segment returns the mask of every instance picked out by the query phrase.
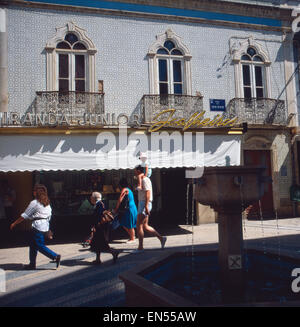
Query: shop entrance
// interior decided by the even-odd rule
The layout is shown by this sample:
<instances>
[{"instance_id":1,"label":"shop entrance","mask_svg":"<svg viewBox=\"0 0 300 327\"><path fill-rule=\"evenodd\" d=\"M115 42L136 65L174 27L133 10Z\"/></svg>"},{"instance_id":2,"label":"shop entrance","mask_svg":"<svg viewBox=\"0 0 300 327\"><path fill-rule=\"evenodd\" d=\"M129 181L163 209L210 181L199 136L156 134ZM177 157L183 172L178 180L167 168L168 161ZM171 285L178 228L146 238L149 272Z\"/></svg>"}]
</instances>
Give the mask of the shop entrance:
<instances>
[{"instance_id":1,"label":"shop entrance","mask_svg":"<svg viewBox=\"0 0 300 327\"><path fill-rule=\"evenodd\" d=\"M248 166L260 166L266 168L263 175L271 177L272 176L271 169L271 151L267 150L244 150L244 164ZM266 183L264 186L264 194L260 201L261 205L262 217L265 218L270 218L274 217L273 194L272 183ZM261 219L259 202L258 201L247 209L248 214L248 218L257 219Z\"/></svg>"},{"instance_id":2,"label":"shop entrance","mask_svg":"<svg viewBox=\"0 0 300 327\"><path fill-rule=\"evenodd\" d=\"M167 169L161 169L161 182L162 204L162 210L161 223L174 226L180 224L186 224L186 190L187 180L185 177L185 168L169 168Z\"/></svg>"}]
</instances>

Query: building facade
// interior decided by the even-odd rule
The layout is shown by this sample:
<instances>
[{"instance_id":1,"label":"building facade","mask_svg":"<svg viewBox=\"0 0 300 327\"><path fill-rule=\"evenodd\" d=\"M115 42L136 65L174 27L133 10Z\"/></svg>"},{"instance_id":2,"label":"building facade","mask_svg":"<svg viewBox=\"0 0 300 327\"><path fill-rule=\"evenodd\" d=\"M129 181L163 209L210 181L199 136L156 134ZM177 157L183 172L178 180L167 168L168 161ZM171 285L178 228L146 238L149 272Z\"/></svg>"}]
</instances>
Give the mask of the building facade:
<instances>
[{"instance_id":1,"label":"building facade","mask_svg":"<svg viewBox=\"0 0 300 327\"><path fill-rule=\"evenodd\" d=\"M270 217L296 216L299 202L291 200L290 188L299 184L299 157L300 149L298 140L300 107L298 99L299 89L297 46L297 30L293 31L292 24L300 15L293 1L225 1L134 1L80 1L48 0L44 1L4 1L1 8L2 34L7 36L1 39L1 58L7 59L6 81L1 79L1 142L30 142L30 137L45 137L67 135L82 138L110 128L111 131L124 121L133 131L143 131L162 110L175 108L179 118L188 118L195 112L203 112L200 131L204 131L204 143L209 136L225 140L229 136L225 120L238 127L247 122L247 132L241 135L240 164L265 166L267 175L272 177L260 205L256 204L247 210L249 218ZM97 173L91 169L84 175L70 176L48 169L6 169L3 164L0 178L7 178L17 189L19 199L18 212L32 195L21 188L29 190L36 181L52 182L52 191L57 199L57 207L67 200L71 205L82 201L64 197L60 188L75 189L79 196L86 195L79 185L84 183L116 188L117 180L124 172L111 171L106 177L103 169ZM158 212L171 206L177 198L185 208L186 186L182 170L165 170L161 167L154 171L152 178L156 189ZM211 209L197 204L197 223L213 222L218 219ZM179 223L186 223L183 209ZM224 152L222 165L235 163L226 162ZM68 184L67 179L74 180L76 185ZM223 118L222 124L211 124ZM180 191L172 193L173 188L179 187ZM2 154L3 162L10 156ZM92 186L87 186L85 192L91 191ZM5 100L6 88L8 96L7 105ZM213 147L206 152L215 152ZM81 169L86 169L83 163Z\"/></svg>"}]
</instances>

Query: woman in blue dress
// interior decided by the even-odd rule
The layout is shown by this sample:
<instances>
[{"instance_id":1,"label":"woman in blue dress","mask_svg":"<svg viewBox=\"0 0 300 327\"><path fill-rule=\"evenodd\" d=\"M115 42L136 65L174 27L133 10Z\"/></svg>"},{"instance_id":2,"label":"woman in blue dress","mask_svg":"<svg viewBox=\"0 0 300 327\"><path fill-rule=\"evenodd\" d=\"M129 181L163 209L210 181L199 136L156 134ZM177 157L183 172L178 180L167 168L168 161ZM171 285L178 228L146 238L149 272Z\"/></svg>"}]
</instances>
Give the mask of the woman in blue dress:
<instances>
[{"instance_id":1,"label":"woman in blue dress","mask_svg":"<svg viewBox=\"0 0 300 327\"><path fill-rule=\"evenodd\" d=\"M135 232L134 228L136 228L137 216L137 210L134 198L133 192L129 189L127 180L124 178L120 180L119 184L121 188L121 193L114 211L119 213L119 221L121 226L125 229L129 236L128 244L135 241Z\"/></svg>"}]
</instances>

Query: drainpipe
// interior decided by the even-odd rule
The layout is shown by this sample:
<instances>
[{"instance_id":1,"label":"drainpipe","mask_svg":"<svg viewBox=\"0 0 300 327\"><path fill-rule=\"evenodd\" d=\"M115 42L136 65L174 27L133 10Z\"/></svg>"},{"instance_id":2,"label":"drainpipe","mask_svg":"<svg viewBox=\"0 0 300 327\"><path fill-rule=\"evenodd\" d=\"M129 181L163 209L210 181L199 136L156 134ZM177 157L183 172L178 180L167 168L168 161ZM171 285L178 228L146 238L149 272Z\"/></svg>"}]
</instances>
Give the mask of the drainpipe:
<instances>
[{"instance_id":1,"label":"drainpipe","mask_svg":"<svg viewBox=\"0 0 300 327\"><path fill-rule=\"evenodd\" d=\"M8 105L8 42L6 26L6 13L4 9L0 8L0 120L2 124L7 117Z\"/></svg>"}]
</instances>

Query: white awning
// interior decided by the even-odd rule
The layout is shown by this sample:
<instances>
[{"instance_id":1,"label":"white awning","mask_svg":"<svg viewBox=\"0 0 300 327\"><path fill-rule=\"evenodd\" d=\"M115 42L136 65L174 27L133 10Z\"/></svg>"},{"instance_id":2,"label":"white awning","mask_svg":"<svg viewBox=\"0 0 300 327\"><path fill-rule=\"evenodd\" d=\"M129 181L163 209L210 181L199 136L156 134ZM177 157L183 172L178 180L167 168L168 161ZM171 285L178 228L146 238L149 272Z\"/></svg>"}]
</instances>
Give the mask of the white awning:
<instances>
[{"instance_id":1,"label":"white awning","mask_svg":"<svg viewBox=\"0 0 300 327\"><path fill-rule=\"evenodd\" d=\"M39 135L0 135L0 172L19 171L95 170L112 169L131 169L142 162L137 158L140 151L147 152L151 168L189 167L208 166L240 165L240 155L241 135L204 135L204 144L197 140L195 132L190 140L188 136L185 141L182 136L174 139L168 149L168 139L165 144L157 139L142 134L136 133L128 138L128 144L124 144L117 139L114 145L114 134L106 131L99 136L90 134L60 135L43 134ZM160 145L155 148L155 143Z\"/></svg>"}]
</instances>

